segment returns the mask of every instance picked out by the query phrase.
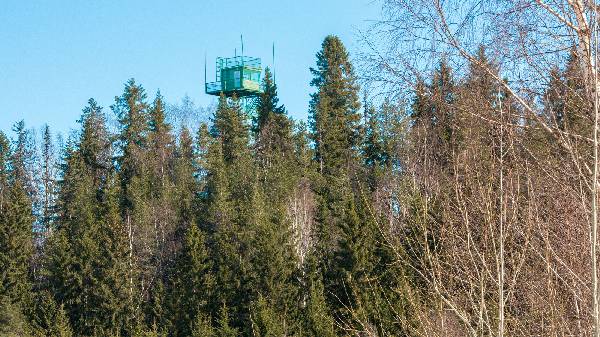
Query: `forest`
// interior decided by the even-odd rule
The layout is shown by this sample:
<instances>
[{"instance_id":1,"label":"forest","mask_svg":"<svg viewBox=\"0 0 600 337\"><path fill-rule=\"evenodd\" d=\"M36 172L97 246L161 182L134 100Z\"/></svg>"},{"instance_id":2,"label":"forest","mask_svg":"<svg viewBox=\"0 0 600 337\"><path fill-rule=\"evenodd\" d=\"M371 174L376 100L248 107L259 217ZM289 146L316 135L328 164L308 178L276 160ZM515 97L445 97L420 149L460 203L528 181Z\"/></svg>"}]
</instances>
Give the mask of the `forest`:
<instances>
[{"instance_id":1,"label":"forest","mask_svg":"<svg viewBox=\"0 0 600 337\"><path fill-rule=\"evenodd\" d=\"M48 124L39 137L20 120L9 134L0 131L0 336L232 337L237 336L600 336L598 273L598 74L598 7L594 1L492 1L384 0L382 17L364 35L362 51L353 57L337 35L325 36L311 69L308 121L292 119L280 98L271 70L266 67L253 113L248 114L237 98L221 95L207 122L171 124L169 105L159 93L148 93L135 79L126 80L122 91L106 109L91 98L82 110L78 130L59 143Z\"/></svg>"}]
</instances>

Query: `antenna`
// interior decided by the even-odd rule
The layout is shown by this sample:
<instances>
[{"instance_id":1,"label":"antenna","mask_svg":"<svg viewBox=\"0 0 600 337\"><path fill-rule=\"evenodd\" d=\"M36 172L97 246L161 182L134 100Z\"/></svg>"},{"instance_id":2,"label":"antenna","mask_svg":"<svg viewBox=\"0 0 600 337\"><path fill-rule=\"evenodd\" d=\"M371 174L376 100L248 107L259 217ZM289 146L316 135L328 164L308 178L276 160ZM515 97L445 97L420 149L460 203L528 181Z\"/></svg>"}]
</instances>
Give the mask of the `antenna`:
<instances>
[{"instance_id":1,"label":"antenna","mask_svg":"<svg viewBox=\"0 0 600 337\"><path fill-rule=\"evenodd\" d=\"M275 45L273 41L272 48L272 56L273 78L273 83L276 84L276 80L275 63Z\"/></svg>"},{"instance_id":2,"label":"antenna","mask_svg":"<svg viewBox=\"0 0 600 337\"><path fill-rule=\"evenodd\" d=\"M206 91L207 71L207 56L205 51L204 73L204 77L205 89Z\"/></svg>"},{"instance_id":3,"label":"antenna","mask_svg":"<svg viewBox=\"0 0 600 337\"><path fill-rule=\"evenodd\" d=\"M244 45L243 40L243 36L241 33L240 37L241 41L241 55L243 58L244 52Z\"/></svg>"}]
</instances>

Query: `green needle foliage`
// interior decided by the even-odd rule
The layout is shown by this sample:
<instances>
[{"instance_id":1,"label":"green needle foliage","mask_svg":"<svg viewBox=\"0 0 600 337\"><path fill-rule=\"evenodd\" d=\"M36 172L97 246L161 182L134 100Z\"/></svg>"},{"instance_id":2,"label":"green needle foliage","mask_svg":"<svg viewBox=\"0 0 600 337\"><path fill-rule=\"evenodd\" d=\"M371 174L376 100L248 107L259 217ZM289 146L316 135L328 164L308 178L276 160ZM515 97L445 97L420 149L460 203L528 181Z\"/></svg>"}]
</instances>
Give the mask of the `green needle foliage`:
<instances>
[{"instance_id":1,"label":"green needle foliage","mask_svg":"<svg viewBox=\"0 0 600 337\"><path fill-rule=\"evenodd\" d=\"M505 312L512 336L524 332L509 325L516 321L547 322L549 316L534 309L519 280L549 273L547 280L526 291L567 295L547 308L558 317L578 317L577 325L560 321L565 330L555 335L575 335L589 313L576 291L566 291L569 282L580 282L575 276L557 277L571 260L552 255L581 250L548 248L581 216L576 205L551 196L556 183L571 184L568 193L590 193L577 177L589 175L590 137L571 135L592 132L590 105L585 96L585 77L576 50L552 71L534 120L525 118L498 78L502 72L482 47L463 73L453 70L449 59L440 59L428 77L421 77L406 96L359 100L361 93L350 55L339 37L329 35L322 42L312 73L308 123L293 120L281 100L270 68L266 68L252 119L243 111L239 98L222 95L205 123L175 125L171 107L159 92L149 101L144 88L131 78L111 107L115 118L109 118L92 98L83 109L79 127L60 148L60 159L53 158L54 145L49 127L44 128L40 159L36 155L32 132L22 122L16 123L12 139L0 132L0 336L232 337L237 336L385 336L466 335L465 329L474 329L488 336L497 310L496 250L500 209L512 214L502 219L504 225L533 221L527 229L506 231L506 270L513 282ZM546 236L530 234L546 222L539 209L561 208L562 226L548 226ZM567 157L587 160L558 176L556 171ZM510 252L537 244L536 255ZM539 120L552 121L551 133L537 124ZM558 133L570 146L559 146L553 141ZM542 173L523 175L547 164ZM499 116L500 105L508 112Z\"/></svg>"}]
</instances>

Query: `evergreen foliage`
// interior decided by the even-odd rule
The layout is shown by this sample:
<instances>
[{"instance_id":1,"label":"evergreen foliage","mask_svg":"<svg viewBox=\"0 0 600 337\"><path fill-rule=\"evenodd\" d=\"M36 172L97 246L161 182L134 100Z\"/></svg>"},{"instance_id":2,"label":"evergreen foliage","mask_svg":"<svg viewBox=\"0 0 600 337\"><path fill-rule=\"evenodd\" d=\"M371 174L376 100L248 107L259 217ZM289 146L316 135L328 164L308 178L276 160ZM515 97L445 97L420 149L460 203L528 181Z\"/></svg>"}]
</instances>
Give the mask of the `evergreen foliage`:
<instances>
[{"instance_id":1,"label":"evergreen foliage","mask_svg":"<svg viewBox=\"0 0 600 337\"><path fill-rule=\"evenodd\" d=\"M529 194L498 200L499 173L508 175L514 167L528 171L543 154L549 167L556 167L566 155L584 158L591 149L589 138L571 136L572 131L592 133L590 104L585 99L583 75L575 51L565 64L552 69L537 118L553 124L553 130L570 141L571 149L559 149L551 140L554 136L520 114L511 95L501 89L500 70L481 47L462 77L457 75L444 58L428 77L418 79L409 102L387 98L377 102L366 97L359 103L359 88L349 54L339 37L329 35L323 40L312 75L308 124L293 120L280 100L271 70L266 69L254 117L248 118L237 97L220 96L210 120L199 125L171 125L170 109L160 92L148 103L144 88L131 78L111 108L117 118L113 127L96 101L90 98L81 115L80 130L73 134L57 159L49 126L44 129L41 155L37 160L30 133L22 121L14 125L14 141L0 134L0 336L178 336L232 337L237 336L430 336L425 323L449 322L460 327L483 325L481 321L451 322L449 304L456 292L468 292L469 310L485 307L496 311L496 280L487 276L496 265L494 251L499 207L514 208L514 223L540 217L536 210L553 206L553 199L537 205ZM452 240L464 240L479 253L468 256L488 263L479 271L482 283L466 283L467 266L446 280L440 277L466 259L462 247ZM525 177L516 170L510 175L511 191L547 195L552 189L542 176ZM516 247L558 240L553 226L547 236L524 239L525 232L505 234ZM555 181L572 182L591 165L581 165ZM508 256L509 268L520 269L530 256ZM552 254L562 253L546 250L549 272L558 273ZM506 309L514 316L528 317L527 307ZM507 131L498 124L520 126L518 131ZM513 136L510 151L499 145ZM543 289L565 281L553 279ZM501 106L509 112L498 115Z\"/></svg>"},{"instance_id":2,"label":"evergreen foliage","mask_svg":"<svg viewBox=\"0 0 600 337\"><path fill-rule=\"evenodd\" d=\"M15 143L15 147L11 152L8 140L4 134L0 132L0 279L0 297L15 304L15 319L19 317L18 308L22 305L26 305L31 298L32 276L30 267L34 252L33 231L34 217L32 211L32 200L26 190L26 178L29 174L24 166L25 158L21 157L26 151L26 144L22 139L25 133L22 122L17 129L19 139Z\"/></svg>"}]
</instances>

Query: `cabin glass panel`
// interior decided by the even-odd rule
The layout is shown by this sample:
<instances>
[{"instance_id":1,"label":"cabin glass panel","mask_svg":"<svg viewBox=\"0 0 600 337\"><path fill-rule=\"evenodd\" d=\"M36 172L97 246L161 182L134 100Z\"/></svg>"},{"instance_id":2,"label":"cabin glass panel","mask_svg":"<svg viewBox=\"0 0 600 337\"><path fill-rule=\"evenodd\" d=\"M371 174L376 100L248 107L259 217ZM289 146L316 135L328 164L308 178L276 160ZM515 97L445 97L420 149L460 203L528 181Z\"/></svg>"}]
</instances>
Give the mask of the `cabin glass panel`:
<instances>
[{"instance_id":1,"label":"cabin glass panel","mask_svg":"<svg viewBox=\"0 0 600 337\"><path fill-rule=\"evenodd\" d=\"M231 58L217 58L216 67L216 82L206 83L205 92L212 95L219 95L222 93L229 97L235 95L239 97L250 96L254 96L261 93L261 84L260 86L262 68L260 59L244 56L239 56Z\"/></svg>"}]
</instances>

